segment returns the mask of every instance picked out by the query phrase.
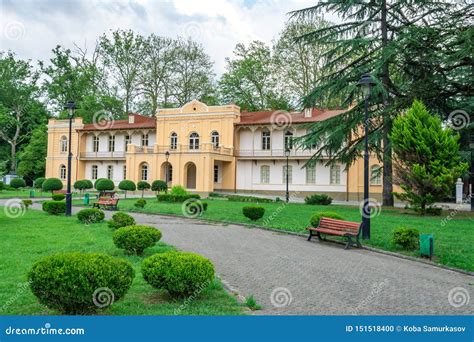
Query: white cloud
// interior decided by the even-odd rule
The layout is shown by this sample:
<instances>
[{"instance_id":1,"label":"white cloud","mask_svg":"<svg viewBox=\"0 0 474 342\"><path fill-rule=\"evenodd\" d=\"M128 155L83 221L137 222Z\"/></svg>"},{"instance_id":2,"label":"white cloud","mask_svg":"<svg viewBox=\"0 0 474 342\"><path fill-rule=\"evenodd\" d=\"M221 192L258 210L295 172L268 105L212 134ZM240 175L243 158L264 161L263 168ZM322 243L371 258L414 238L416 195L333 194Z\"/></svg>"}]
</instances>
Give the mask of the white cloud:
<instances>
[{"instance_id":1,"label":"white cloud","mask_svg":"<svg viewBox=\"0 0 474 342\"><path fill-rule=\"evenodd\" d=\"M102 33L117 29L132 29L144 35L152 33L159 35L174 37L178 35L191 35L203 45L215 63L215 71L219 74L224 71L225 57L230 57L235 46L239 42L246 43L258 39L270 44L281 30L288 18L287 13L292 10L307 7L315 1L297 0L171 0L167 1L147 0L112 0L44 0L40 1L26 0L0 0L1 50L13 50L21 58L48 60L51 56L51 49L58 45L72 48L74 43L81 46L86 44L91 48Z\"/></svg>"}]
</instances>

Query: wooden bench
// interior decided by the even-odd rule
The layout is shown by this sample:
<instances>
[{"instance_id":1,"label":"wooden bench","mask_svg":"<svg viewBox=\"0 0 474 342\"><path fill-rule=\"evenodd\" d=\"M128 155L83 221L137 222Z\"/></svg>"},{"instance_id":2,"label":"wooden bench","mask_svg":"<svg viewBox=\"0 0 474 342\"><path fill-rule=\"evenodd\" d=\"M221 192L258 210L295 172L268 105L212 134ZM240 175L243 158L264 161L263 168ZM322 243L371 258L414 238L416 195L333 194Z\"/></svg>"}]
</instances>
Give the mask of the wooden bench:
<instances>
[{"instance_id":1,"label":"wooden bench","mask_svg":"<svg viewBox=\"0 0 474 342\"><path fill-rule=\"evenodd\" d=\"M62 194L66 195L67 194L67 190L55 190L54 189L53 194Z\"/></svg>"},{"instance_id":2,"label":"wooden bench","mask_svg":"<svg viewBox=\"0 0 474 342\"><path fill-rule=\"evenodd\" d=\"M323 240L321 234L338 236L342 236L347 238L347 243L344 249L349 249L351 245L355 244L360 248L362 247L359 241L359 235L361 227L360 223L334 219L322 217L317 228L312 227L308 227L309 233L308 242L315 234L319 240ZM312 233L315 232L316 234Z\"/></svg>"},{"instance_id":3,"label":"wooden bench","mask_svg":"<svg viewBox=\"0 0 474 342\"><path fill-rule=\"evenodd\" d=\"M107 197L109 197L114 198L116 193L115 191L101 191L98 196L98 198Z\"/></svg>"},{"instance_id":4,"label":"wooden bench","mask_svg":"<svg viewBox=\"0 0 474 342\"><path fill-rule=\"evenodd\" d=\"M117 210L118 206L119 199L118 198L100 197L98 201L93 203L93 208L103 208L108 209Z\"/></svg>"}]
</instances>

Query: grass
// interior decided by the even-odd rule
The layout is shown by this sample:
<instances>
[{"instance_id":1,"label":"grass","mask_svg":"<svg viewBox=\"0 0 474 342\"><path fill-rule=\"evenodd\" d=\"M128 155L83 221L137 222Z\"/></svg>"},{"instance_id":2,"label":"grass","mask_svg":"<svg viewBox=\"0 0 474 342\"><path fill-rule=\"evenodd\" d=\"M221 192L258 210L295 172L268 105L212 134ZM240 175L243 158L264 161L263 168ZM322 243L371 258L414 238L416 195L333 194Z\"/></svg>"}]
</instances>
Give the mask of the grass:
<instances>
[{"instance_id":1,"label":"grass","mask_svg":"<svg viewBox=\"0 0 474 342\"><path fill-rule=\"evenodd\" d=\"M443 212L441 216L420 216L408 210L392 208L382 208L380 214L372 218L371 233L371 240L362 241L363 244L390 251L406 254L412 256L418 256L418 251L408 252L392 244L392 233L395 228L402 227L409 227L418 229L422 233L429 233L434 235L434 261L440 264L470 271L474 271L474 250L471 245L474 238L474 214L469 212L451 212L453 220L445 220L450 212ZM243 223L291 232L306 233L305 229L309 224L309 219L315 212L326 211L333 211L343 216L346 220L360 222L362 218L358 207L338 205L326 206L279 202L258 204L266 209L263 219L253 222L242 215L242 207L257 204L253 203L235 202L208 199L209 206L207 211L202 214L201 219L231 223ZM119 201L119 210L161 214L183 215L181 204L158 202L154 199L147 199L147 204L145 208L137 208L133 205L137 199L128 199Z\"/></svg>"},{"instance_id":2,"label":"grass","mask_svg":"<svg viewBox=\"0 0 474 342\"><path fill-rule=\"evenodd\" d=\"M258 304L257 305L256 299L252 296L246 298L246 300L245 304L249 309L253 311L260 310L263 308Z\"/></svg>"},{"instance_id":3,"label":"grass","mask_svg":"<svg viewBox=\"0 0 474 342\"><path fill-rule=\"evenodd\" d=\"M143 280L140 269L142 259L153 254L168 251L174 248L164 243L159 243L155 247L145 250L143 257L126 255L123 250L115 247L112 241L112 230L108 228L106 223L100 223L87 226L79 223L75 217L51 216L40 211L28 210L24 216L17 218L8 218L1 207L0 212L0 248L2 252L0 258L0 270L3 278L0 284L0 315L54 315L58 313L40 304L26 285L28 272L35 261L40 257L58 252L72 251L85 252L100 252L130 261L137 272L131 288L124 298L99 314L110 315L171 315L175 314L190 315L236 315L243 314L242 306L222 288L221 284L217 279L196 298L187 305L183 305L183 301L174 300L169 297L166 291L157 290L153 288Z\"/></svg>"}]
</instances>

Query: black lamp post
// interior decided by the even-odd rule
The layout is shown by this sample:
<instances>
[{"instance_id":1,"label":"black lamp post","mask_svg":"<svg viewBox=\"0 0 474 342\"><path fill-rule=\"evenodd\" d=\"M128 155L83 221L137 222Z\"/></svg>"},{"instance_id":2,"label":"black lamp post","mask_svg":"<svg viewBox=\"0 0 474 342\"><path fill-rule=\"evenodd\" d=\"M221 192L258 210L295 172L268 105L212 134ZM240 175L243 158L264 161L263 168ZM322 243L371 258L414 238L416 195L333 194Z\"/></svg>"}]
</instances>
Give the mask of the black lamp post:
<instances>
[{"instance_id":1,"label":"black lamp post","mask_svg":"<svg viewBox=\"0 0 474 342\"><path fill-rule=\"evenodd\" d=\"M64 108L68 110L69 128L68 149L67 178L67 182L66 205L66 216L71 216L72 206L71 183L71 175L72 153L71 146L72 146L71 142L72 136L72 122L74 115L74 111L76 108L74 101L68 101Z\"/></svg>"},{"instance_id":2,"label":"black lamp post","mask_svg":"<svg viewBox=\"0 0 474 342\"><path fill-rule=\"evenodd\" d=\"M285 146L286 165L286 201L288 204L289 200L289 160L290 150L288 146Z\"/></svg>"},{"instance_id":3,"label":"black lamp post","mask_svg":"<svg viewBox=\"0 0 474 342\"><path fill-rule=\"evenodd\" d=\"M371 88L375 83L370 74L364 74L358 82L358 85L362 90L364 96L365 106L364 133L365 137L364 138L365 147L364 148L364 197L362 219L362 239L370 239L370 213L371 209L369 205L369 149L368 136L369 132L368 115L368 110L369 100L371 92Z\"/></svg>"},{"instance_id":4,"label":"black lamp post","mask_svg":"<svg viewBox=\"0 0 474 342\"><path fill-rule=\"evenodd\" d=\"M165 176L166 180L165 181L168 186L169 178L169 173L168 175L169 169L169 165L168 161L170 156L170 152L168 151L165 152L166 165Z\"/></svg>"}]
</instances>

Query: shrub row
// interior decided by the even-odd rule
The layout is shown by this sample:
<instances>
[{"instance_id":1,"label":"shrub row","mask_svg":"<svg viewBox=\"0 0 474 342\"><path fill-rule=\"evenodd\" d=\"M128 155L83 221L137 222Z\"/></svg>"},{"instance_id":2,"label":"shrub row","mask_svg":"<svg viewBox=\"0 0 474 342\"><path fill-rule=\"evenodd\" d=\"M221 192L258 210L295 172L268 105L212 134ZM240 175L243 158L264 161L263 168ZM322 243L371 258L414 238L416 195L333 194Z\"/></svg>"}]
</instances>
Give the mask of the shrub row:
<instances>
[{"instance_id":1,"label":"shrub row","mask_svg":"<svg viewBox=\"0 0 474 342\"><path fill-rule=\"evenodd\" d=\"M227 197L229 201L248 202L267 203L275 202L271 199L267 198L262 198L250 196L232 195L228 195L230 196L225 196Z\"/></svg>"},{"instance_id":2,"label":"shrub row","mask_svg":"<svg viewBox=\"0 0 474 342\"><path fill-rule=\"evenodd\" d=\"M196 194L174 195L170 193L168 194L161 194L157 195L157 200L160 202L165 202L180 203L192 198L196 199L200 199L200 195Z\"/></svg>"}]
</instances>

